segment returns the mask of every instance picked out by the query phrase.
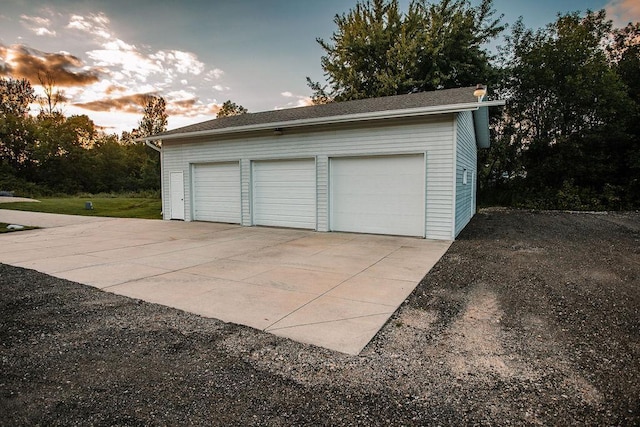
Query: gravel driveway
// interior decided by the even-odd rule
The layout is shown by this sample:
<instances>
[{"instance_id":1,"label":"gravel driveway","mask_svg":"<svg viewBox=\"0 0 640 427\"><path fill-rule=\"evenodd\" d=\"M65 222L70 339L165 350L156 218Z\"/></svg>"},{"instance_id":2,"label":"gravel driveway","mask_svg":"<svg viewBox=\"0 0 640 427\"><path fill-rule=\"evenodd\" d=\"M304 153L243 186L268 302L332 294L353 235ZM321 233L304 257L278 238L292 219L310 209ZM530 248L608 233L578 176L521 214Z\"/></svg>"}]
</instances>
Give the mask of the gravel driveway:
<instances>
[{"instance_id":1,"label":"gravel driveway","mask_svg":"<svg viewBox=\"0 0 640 427\"><path fill-rule=\"evenodd\" d=\"M398 311L359 356L350 356L280 338L254 330L111 294L32 271L0 264L0 425L462 425L639 425L640 417L640 213L584 214L517 211L493 209L480 212Z\"/></svg>"}]
</instances>

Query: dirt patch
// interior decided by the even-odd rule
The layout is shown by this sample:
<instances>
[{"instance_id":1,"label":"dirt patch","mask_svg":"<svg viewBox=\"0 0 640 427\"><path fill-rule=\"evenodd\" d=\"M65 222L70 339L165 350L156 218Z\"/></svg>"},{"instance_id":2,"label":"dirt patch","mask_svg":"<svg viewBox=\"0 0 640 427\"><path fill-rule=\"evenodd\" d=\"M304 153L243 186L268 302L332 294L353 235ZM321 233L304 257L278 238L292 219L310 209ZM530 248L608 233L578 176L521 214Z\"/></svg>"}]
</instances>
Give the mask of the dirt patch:
<instances>
[{"instance_id":1,"label":"dirt patch","mask_svg":"<svg viewBox=\"0 0 640 427\"><path fill-rule=\"evenodd\" d=\"M489 210L479 213L447 253L359 356L349 356L279 338L250 329L107 293L28 270L0 265L0 414L0 425L146 425L150 424L237 425L640 425L640 239L640 213L590 214Z\"/></svg>"}]
</instances>

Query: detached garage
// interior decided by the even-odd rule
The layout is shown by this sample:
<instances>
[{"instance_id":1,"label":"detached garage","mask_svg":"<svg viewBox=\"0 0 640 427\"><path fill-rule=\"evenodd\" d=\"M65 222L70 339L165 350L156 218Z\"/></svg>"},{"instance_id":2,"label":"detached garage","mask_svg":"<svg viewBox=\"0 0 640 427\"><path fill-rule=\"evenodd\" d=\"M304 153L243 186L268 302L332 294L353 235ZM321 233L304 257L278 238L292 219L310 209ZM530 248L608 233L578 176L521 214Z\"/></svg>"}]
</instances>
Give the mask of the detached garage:
<instances>
[{"instance_id":1,"label":"detached garage","mask_svg":"<svg viewBox=\"0 0 640 427\"><path fill-rule=\"evenodd\" d=\"M163 218L171 219L236 223L248 226L271 226L327 231L401 235L451 240L463 229L476 211L477 147L489 147L488 106L504 105L502 101L481 102L476 98L473 87L419 93L248 114L216 119L151 136L146 141L162 140Z\"/></svg>"}]
</instances>

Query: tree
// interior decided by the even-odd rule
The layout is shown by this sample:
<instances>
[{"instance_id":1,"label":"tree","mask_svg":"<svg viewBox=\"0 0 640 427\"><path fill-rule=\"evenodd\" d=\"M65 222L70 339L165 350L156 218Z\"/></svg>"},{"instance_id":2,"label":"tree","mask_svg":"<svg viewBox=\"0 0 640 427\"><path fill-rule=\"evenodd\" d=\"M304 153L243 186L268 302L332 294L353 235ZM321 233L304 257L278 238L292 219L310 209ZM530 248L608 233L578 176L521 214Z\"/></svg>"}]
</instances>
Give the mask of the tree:
<instances>
[{"instance_id":1,"label":"tree","mask_svg":"<svg viewBox=\"0 0 640 427\"><path fill-rule=\"evenodd\" d=\"M505 61L508 65L505 80L499 90L508 100L498 136L499 143L519 157L518 169L509 171L493 171L495 177L506 174L514 183L520 183L518 195L538 200L537 206L551 208L619 208L624 202L624 192L631 178L625 160L629 154L631 138L625 119L634 109L624 84L609 63L605 49L605 41L609 39L612 29L604 11L587 13L582 16L576 13L561 16L546 28L535 31L524 28L521 22L515 25L508 39Z\"/></svg>"},{"instance_id":2,"label":"tree","mask_svg":"<svg viewBox=\"0 0 640 427\"><path fill-rule=\"evenodd\" d=\"M31 158L30 154L35 144L33 136L33 121L28 116L29 106L36 98L31 84L25 79L18 80L1 78L0 83L0 162L14 175L22 174L27 169L31 167Z\"/></svg>"},{"instance_id":3,"label":"tree","mask_svg":"<svg viewBox=\"0 0 640 427\"><path fill-rule=\"evenodd\" d=\"M233 116L238 115L245 114L249 111L245 107L236 104L230 100L226 100L223 104L217 114L217 118Z\"/></svg>"},{"instance_id":4,"label":"tree","mask_svg":"<svg viewBox=\"0 0 640 427\"><path fill-rule=\"evenodd\" d=\"M51 116L55 115L62 116L62 112L59 106L59 104L66 101L66 98L63 92L57 88L55 78L52 73L47 71L48 72L38 72L38 79L44 91L44 95L37 98L41 108L40 114L46 116Z\"/></svg>"},{"instance_id":5,"label":"tree","mask_svg":"<svg viewBox=\"0 0 640 427\"><path fill-rule=\"evenodd\" d=\"M36 100L33 88L28 80L24 79L19 80L0 78L0 116L4 117L10 114L17 116L24 116L28 113L30 104Z\"/></svg>"},{"instance_id":6,"label":"tree","mask_svg":"<svg viewBox=\"0 0 640 427\"><path fill-rule=\"evenodd\" d=\"M168 120L168 116L166 112L166 103L163 97L150 95L146 97L143 116L139 124L138 131L136 137L141 137L148 136L163 132L166 130Z\"/></svg>"},{"instance_id":7,"label":"tree","mask_svg":"<svg viewBox=\"0 0 640 427\"><path fill-rule=\"evenodd\" d=\"M51 115L41 114L37 117L34 134L37 140L37 145L33 151L32 158L38 167L28 178L32 181L46 186L57 191L73 194L79 191L89 191L90 178L93 172L92 168L88 161L89 153L97 136L97 132L93 122L87 115L77 115L66 117L59 113L55 113Z\"/></svg>"},{"instance_id":8,"label":"tree","mask_svg":"<svg viewBox=\"0 0 640 427\"><path fill-rule=\"evenodd\" d=\"M627 153L625 165L631 177L631 181L627 193L628 197L637 201L637 205L640 205L640 23L631 23L621 29L616 29L613 33L613 41L608 50L609 57L612 67L627 87L627 92L634 104L632 108L628 110L621 116L633 136L632 149Z\"/></svg>"},{"instance_id":9,"label":"tree","mask_svg":"<svg viewBox=\"0 0 640 427\"><path fill-rule=\"evenodd\" d=\"M339 101L400 94L412 92L474 85L481 82L490 83L497 79L491 63L492 57L483 46L502 32L504 28L498 19L493 20L492 0L483 0L479 6L472 8L466 0L442 0L436 4L431 4L425 0L411 0L407 14L399 12L398 0L373 0L359 3L346 14L335 16L334 21L338 28L331 38L331 43L319 38L316 40L325 52L320 60L329 88L307 79L308 85L314 92L312 99L320 104L329 100Z\"/></svg>"}]
</instances>

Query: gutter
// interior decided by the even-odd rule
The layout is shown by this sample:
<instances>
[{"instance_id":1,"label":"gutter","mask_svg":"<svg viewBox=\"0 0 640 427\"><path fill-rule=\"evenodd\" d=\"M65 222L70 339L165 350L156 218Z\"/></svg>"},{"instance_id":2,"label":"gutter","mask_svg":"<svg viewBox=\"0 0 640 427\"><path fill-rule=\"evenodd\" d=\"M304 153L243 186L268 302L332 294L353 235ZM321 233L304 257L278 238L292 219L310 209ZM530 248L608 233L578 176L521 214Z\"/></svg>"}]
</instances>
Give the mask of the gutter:
<instances>
[{"instance_id":1,"label":"gutter","mask_svg":"<svg viewBox=\"0 0 640 427\"><path fill-rule=\"evenodd\" d=\"M334 116L265 123L233 127L164 135L151 136L138 139L140 141L144 141L149 145L150 141L159 140L179 139L187 137L191 138L204 136L229 134L263 130L272 130L275 128L286 128L325 124L348 123L369 120L391 118L412 117L466 111L475 111L482 107L502 106L506 104L503 99L494 101L474 102L470 103L454 104L443 106L417 107L419 108L395 110L390 110ZM154 145L153 149L158 149Z\"/></svg>"},{"instance_id":2,"label":"gutter","mask_svg":"<svg viewBox=\"0 0 640 427\"><path fill-rule=\"evenodd\" d=\"M150 142L151 140L145 138L141 138L140 141L145 141L145 144L149 147L160 153L162 152L161 148L158 147ZM137 138L136 141L138 140Z\"/></svg>"}]
</instances>

